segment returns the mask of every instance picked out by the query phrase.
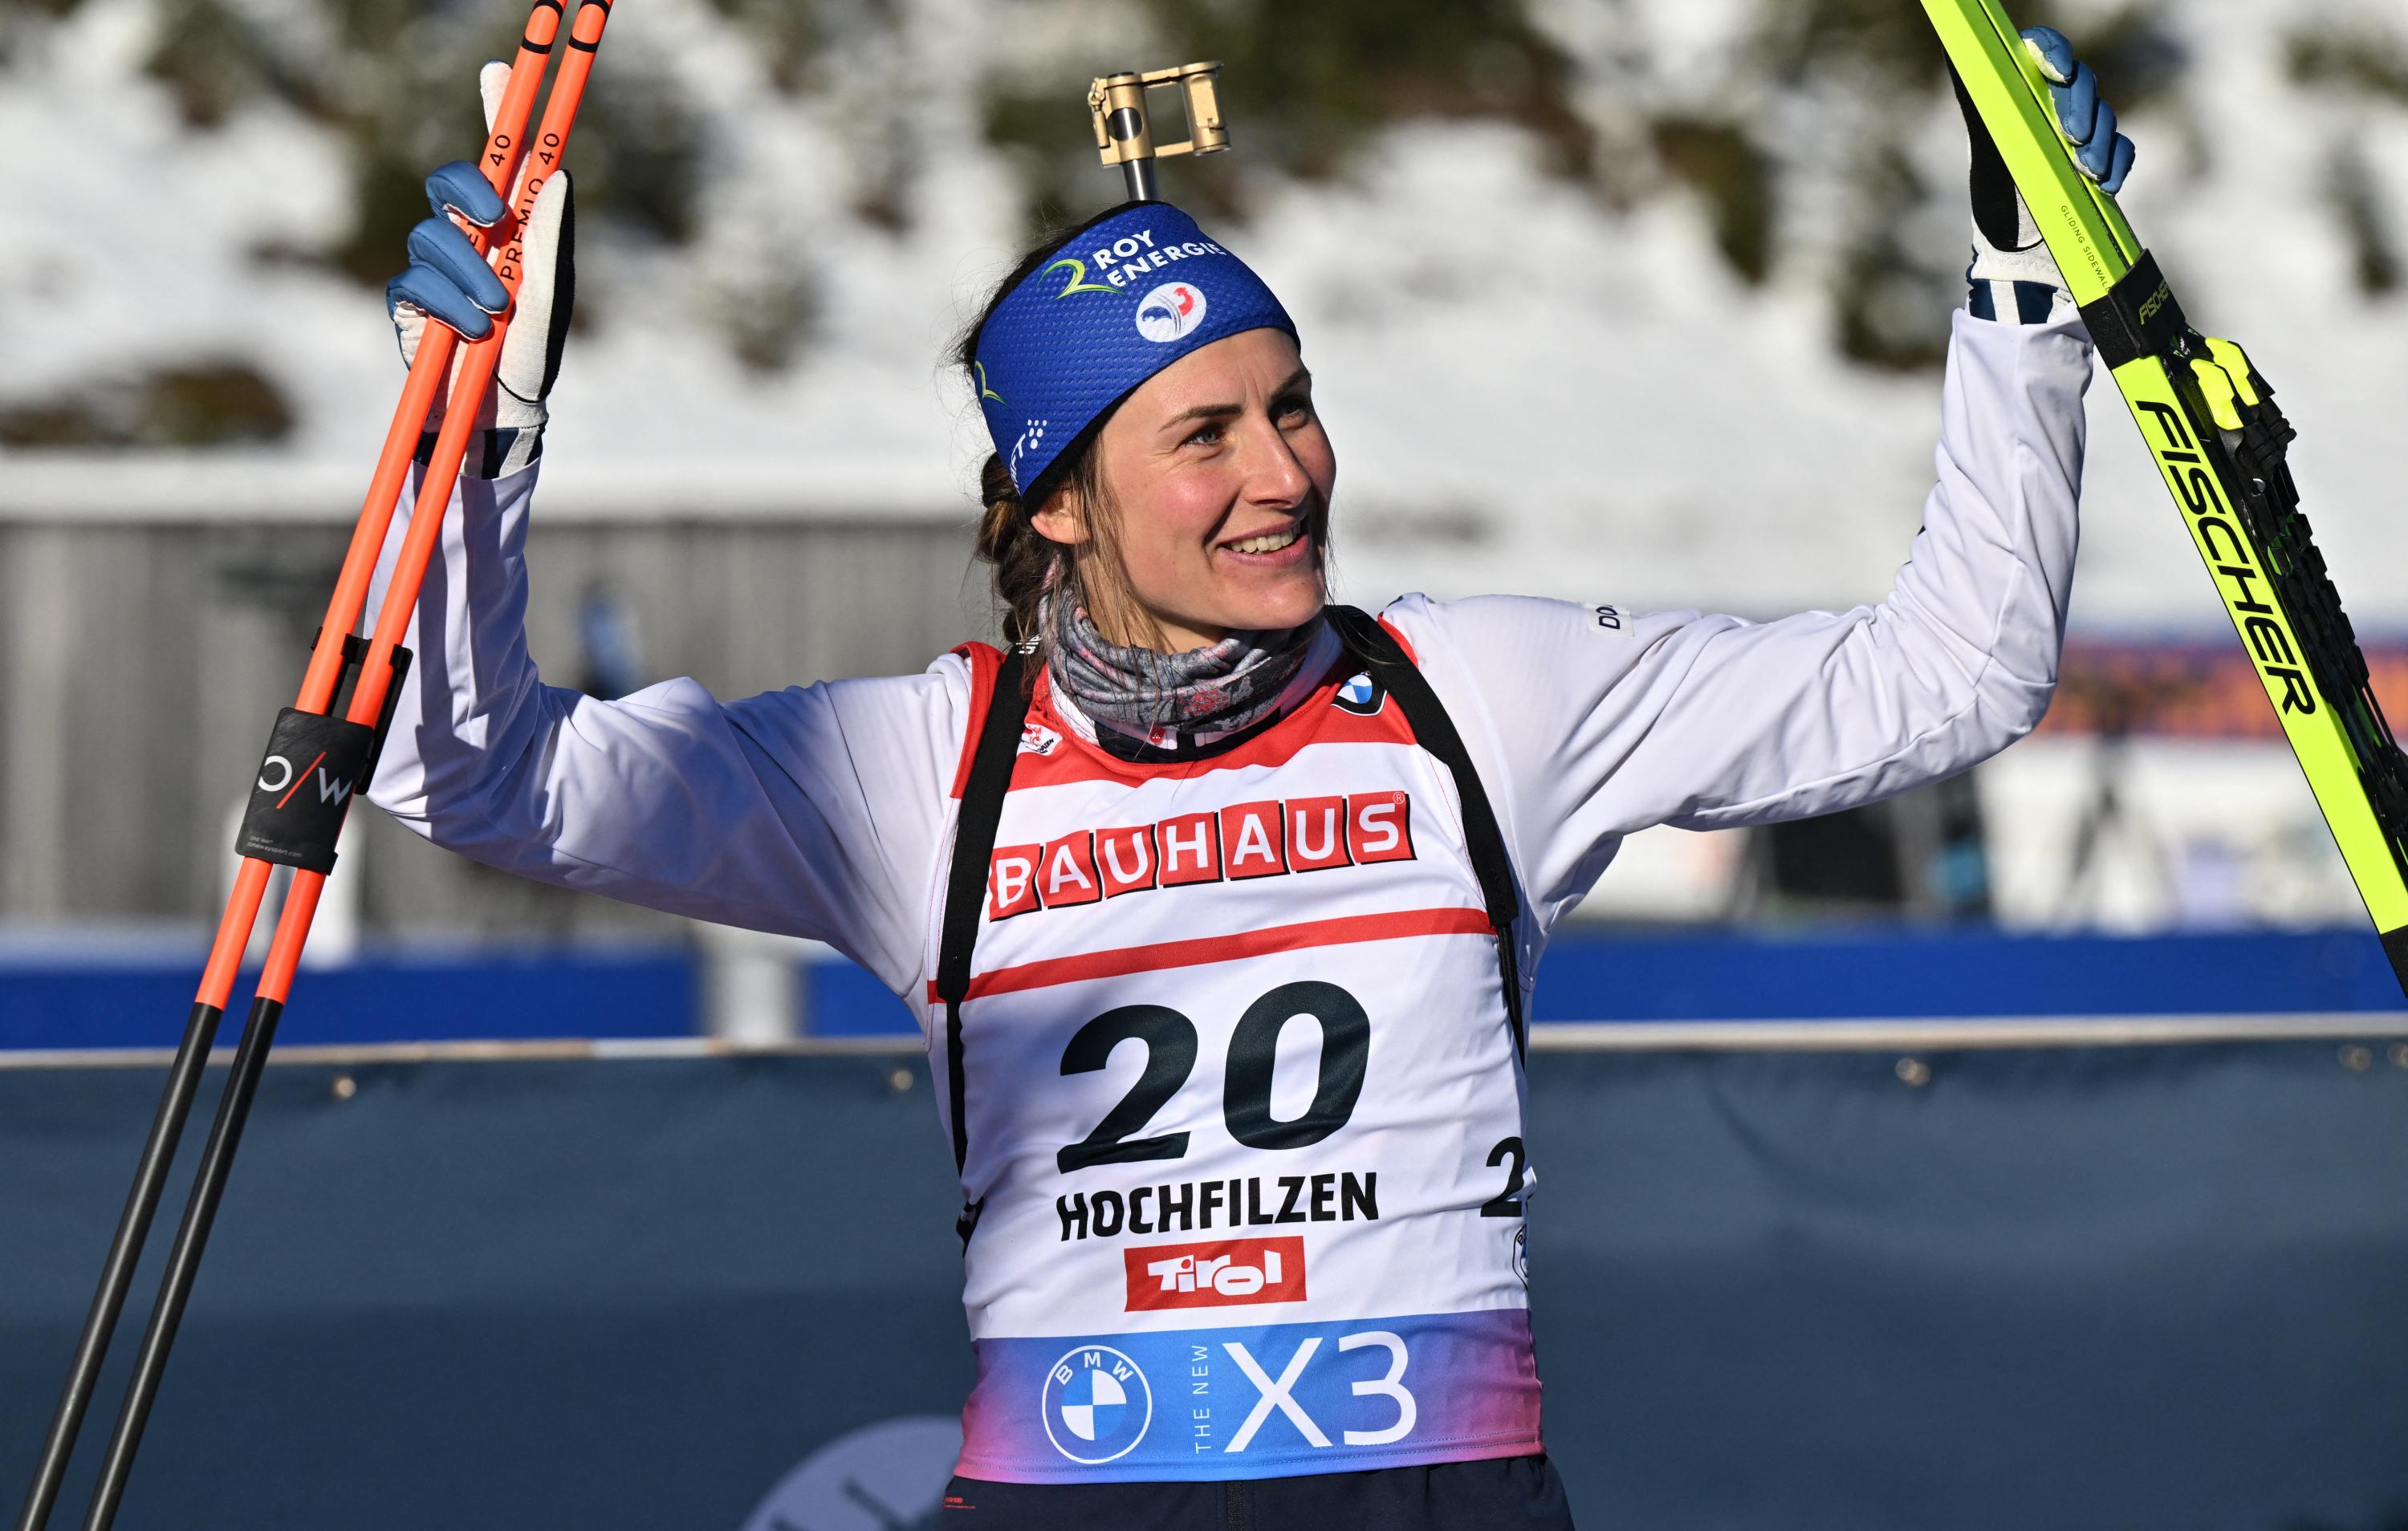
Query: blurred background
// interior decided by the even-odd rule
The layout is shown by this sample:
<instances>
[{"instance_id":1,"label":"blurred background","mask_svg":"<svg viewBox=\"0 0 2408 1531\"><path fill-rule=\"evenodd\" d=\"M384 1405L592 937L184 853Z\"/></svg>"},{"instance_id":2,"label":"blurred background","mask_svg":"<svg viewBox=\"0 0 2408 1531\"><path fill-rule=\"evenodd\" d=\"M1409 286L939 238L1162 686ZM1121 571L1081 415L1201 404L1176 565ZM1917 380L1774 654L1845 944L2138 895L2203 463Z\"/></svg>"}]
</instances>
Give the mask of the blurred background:
<instances>
[{"instance_id":1,"label":"blurred background","mask_svg":"<svg viewBox=\"0 0 2408 1531\"><path fill-rule=\"evenodd\" d=\"M646 0L622 16L579 129L579 322L554 403L533 556L532 638L549 679L609 695L688 674L724 694L910 668L992 624L968 550L981 423L941 354L1032 230L1118 197L1086 135L1084 82L1110 69L1220 57L1236 153L1167 165L1167 185L1264 269L1302 323L1341 461L1338 586L1354 602L1503 591L1766 617L1879 599L1917 525L1937 428L1938 367L1966 256L1962 132L1919 9L1880 0L1493 0L1402 7L1359 0ZM475 66L510 47L516 7L431 0L8 0L0 21L0 1042L130 1041L131 983L179 986L229 873L231 823L266 723L290 694L402 375L380 302L430 167L478 143ZM2042 732L1966 779L1870 810L1768 832L1638 836L1584 909L1581 935L1626 942L1604 963L1551 962L1541 1014L1598 1020L1858 1011L2347 1009L2394 1002L2343 866L2112 388L2099 384L2065 684ZM2294 460L2317 531L2395 710L2408 710L2408 591L2391 464L2408 336L2408 24L2389 1L2060 0L2024 11L2066 28L2106 81L2142 155L2126 203L2203 324L2243 338L2305 432ZM355 816L310 954L318 969L377 972L354 1027L524 1028L578 971L637 1001L562 1016L568 1029L892 1030L908 1019L840 960L497 878L418 845L371 811ZM521 973L525 990L455 982L460 964Z\"/></svg>"},{"instance_id":2,"label":"blurred background","mask_svg":"<svg viewBox=\"0 0 2408 1531\"><path fill-rule=\"evenodd\" d=\"M1920 7L1888 0L633 0L619 7L578 129L579 300L535 517L531 642L549 680L609 696L688 675L724 694L919 666L993 622L970 542L982 425L943 352L1035 230L1118 200L1084 119L1090 76L1217 57L1236 153L1163 165L1164 186L1260 267L1297 317L1341 463L1336 582L1346 600L1508 592L1768 618L1881 599L1919 523L1967 244L1963 134ZM1537 997L1528 1148L1548 1186L1530 1223L1553 1449L1584 1513L1627 1526L2325 1530L2407 1527L2408 1022L2353 886L2113 386L2098 380L2065 679L2040 732L1962 779L1869 809L1762 832L1637 836L1548 954ZM839 954L515 881L423 846L372 809L353 814L125 1524L884 1531L934 1524L967 1379L947 1163L910 1013ZM0 0L0 1495L22 1481L233 866L234 822L275 710L289 701L403 376L380 297L432 168L480 143L475 69L513 44L519 0ZM2408 551L2396 467L2408 360L2408 15L2392 0L2052 0L2014 8L2065 29L2103 79L2141 156L2124 202L2203 327L2243 339L2300 427L2296 476L2394 719L2408 720Z\"/></svg>"}]
</instances>

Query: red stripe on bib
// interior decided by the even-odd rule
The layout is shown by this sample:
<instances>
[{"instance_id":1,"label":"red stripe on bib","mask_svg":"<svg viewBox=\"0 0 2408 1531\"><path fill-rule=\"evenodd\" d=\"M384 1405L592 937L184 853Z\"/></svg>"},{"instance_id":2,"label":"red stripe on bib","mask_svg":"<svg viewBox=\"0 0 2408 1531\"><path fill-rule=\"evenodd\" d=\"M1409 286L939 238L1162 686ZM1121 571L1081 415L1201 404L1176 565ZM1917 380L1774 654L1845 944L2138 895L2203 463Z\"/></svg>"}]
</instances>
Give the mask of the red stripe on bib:
<instances>
[{"instance_id":1,"label":"red stripe on bib","mask_svg":"<svg viewBox=\"0 0 2408 1531\"><path fill-rule=\"evenodd\" d=\"M1493 936L1485 911L1476 908L1451 908L1385 912L1300 923L1224 936L1155 943L1039 960L976 975L968 985L968 998L1179 967L1207 965L1316 947L1443 935ZM933 980L928 984L929 1003L939 1003Z\"/></svg>"}]
</instances>

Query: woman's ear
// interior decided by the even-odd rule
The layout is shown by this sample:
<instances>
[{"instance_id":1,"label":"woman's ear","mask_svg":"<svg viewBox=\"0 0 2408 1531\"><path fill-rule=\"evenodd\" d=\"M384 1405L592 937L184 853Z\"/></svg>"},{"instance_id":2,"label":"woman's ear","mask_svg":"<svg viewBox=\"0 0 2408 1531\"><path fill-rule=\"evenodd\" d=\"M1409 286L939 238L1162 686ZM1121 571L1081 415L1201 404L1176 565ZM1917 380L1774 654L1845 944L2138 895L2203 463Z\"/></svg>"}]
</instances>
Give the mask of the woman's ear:
<instances>
[{"instance_id":1,"label":"woman's ear","mask_svg":"<svg viewBox=\"0 0 2408 1531\"><path fill-rule=\"evenodd\" d=\"M1044 504L1031 518L1031 523L1039 535L1056 543L1074 547L1084 543L1088 537L1082 497L1076 482L1066 480L1050 493Z\"/></svg>"}]
</instances>

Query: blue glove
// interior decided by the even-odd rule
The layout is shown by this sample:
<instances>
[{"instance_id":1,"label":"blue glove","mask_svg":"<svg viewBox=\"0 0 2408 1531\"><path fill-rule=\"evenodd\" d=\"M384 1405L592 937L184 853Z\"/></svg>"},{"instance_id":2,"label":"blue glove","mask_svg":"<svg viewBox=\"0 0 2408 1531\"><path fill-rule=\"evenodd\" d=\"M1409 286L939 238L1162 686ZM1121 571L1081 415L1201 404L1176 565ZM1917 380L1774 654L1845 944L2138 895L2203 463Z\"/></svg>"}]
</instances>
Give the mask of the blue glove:
<instances>
[{"instance_id":1,"label":"blue glove","mask_svg":"<svg viewBox=\"0 0 2408 1531\"><path fill-rule=\"evenodd\" d=\"M2132 141L2117 133L2116 113L2100 93L2098 79L2088 64L2078 62L2067 38L2053 28L2040 26L2024 30L2020 36L2050 83L2050 92L2063 136L2077 148L2075 161L2084 173L2111 195L2119 193L2134 163L2135 150Z\"/></svg>"},{"instance_id":2,"label":"blue glove","mask_svg":"<svg viewBox=\"0 0 2408 1531\"><path fill-rule=\"evenodd\" d=\"M469 341L482 338L492 330L491 317L509 307L509 293L466 234L451 218L453 213L480 229L491 228L508 210L500 195L494 192L476 162L463 160L445 165L428 177L424 188L436 214L413 226L406 243L410 265L386 285L387 308L397 317L403 304L442 322ZM406 358L415 354L415 332L404 337Z\"/></svg>"},{"instance_id":3,"label":"blue glove","mask_svg":"<svg viewBox=\"0 0 2408 1531\"><path fill-rule=\"evenodd\" d=\"M2042 323L2073 300L1997 148L1959 81L1957 94L1971 142L1971 193L1974 238L1968 272L1969 309L1977 317L2010 322ZM2052 27L2032 27L2021 33L2022 42L2047 81L2061 134L2076 149L2075 161L2082 172L2111 194L2120 191L2134 161L2134 145L2116 131L2116 113L2100 95L2095 72L2075 59L2069 40Z\"/></svg>"},{"instance_id":4,"label":"blue glove","mask_svg":"<svg viewBox=\"0 0 2408 1531\"><path fill-rule=\"evenodd\" d=\"M557 377L574 304L573 193L569 175L562 170L545 181L519 235L524 269L508 333L502 340L494 382L480 409L480 444L469 451L462 471L475 477L497 478L524 466L539 456L548 412L545 401ZM438 168L424 183L435 215L413 226L406 244L410 265L387 284L387 302L405 364L413 361L427 321L438 322L471 341L491 334L492 317L511 307L508 292L452 214L481 229L500 222L508 208L474 161L457 161ZM489 127L509 73L506 64L489 63L480 73L480 85ZM420 450L423 462L444 413L440 396Z\"/></svg>"}]
</instances>

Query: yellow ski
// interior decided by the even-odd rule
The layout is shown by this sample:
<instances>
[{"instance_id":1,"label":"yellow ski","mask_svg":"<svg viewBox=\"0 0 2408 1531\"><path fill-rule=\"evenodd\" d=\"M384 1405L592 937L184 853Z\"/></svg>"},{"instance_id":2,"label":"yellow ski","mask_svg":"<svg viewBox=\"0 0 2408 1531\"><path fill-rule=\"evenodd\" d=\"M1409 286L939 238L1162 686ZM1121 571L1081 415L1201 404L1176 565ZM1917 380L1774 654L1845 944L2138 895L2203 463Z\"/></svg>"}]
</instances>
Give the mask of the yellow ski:
<instances>
[{"instance_id":1,"label":"yellow ski","mask_svg":"<svg viewBox=\"0 0 2408 1531\"><path fill-rule=\"evenodd\" d=\"M2240 347L2193 331L2154 258L2142 247L2115 200L2083 174L2059 133L2044 79L1997 0L1923 0L1954 67L2040 229L2170 489L2306 777L2404 990L2408 992L2408 766L2371 690L2367 666L2299 503L2285 454L2295 434Z\"/></svg>"}]
</instances>

